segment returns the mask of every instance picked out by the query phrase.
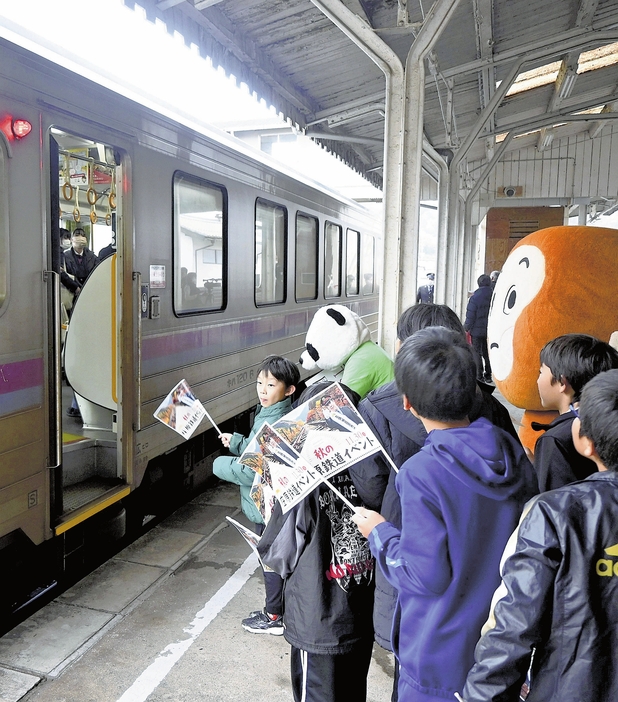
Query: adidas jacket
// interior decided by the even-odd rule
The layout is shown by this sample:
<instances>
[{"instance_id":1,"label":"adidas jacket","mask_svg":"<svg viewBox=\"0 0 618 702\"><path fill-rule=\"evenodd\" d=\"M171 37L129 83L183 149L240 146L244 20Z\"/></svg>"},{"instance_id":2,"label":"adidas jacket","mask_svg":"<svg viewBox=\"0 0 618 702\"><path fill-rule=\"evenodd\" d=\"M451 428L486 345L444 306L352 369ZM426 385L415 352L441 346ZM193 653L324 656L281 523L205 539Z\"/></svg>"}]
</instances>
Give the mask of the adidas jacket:
<instances>
[{"instance_id":1,"label":"adidas jacket","mask_svg":"<svg viewBox=\"0 0 618 702\"><path fill-rule=\"evenodd\" d=\"M541 495L521 523L515 552L505 563L503 573L506 594L495 606L495 626L480 639L475 652L476 663L470 672L463 694L465 702L517 702L531 659L531 651L535 649L528 702L615 702L618 698L618 519L618 475L614 472L594 473L584 480Z\"/></svg>"}]
</instances>

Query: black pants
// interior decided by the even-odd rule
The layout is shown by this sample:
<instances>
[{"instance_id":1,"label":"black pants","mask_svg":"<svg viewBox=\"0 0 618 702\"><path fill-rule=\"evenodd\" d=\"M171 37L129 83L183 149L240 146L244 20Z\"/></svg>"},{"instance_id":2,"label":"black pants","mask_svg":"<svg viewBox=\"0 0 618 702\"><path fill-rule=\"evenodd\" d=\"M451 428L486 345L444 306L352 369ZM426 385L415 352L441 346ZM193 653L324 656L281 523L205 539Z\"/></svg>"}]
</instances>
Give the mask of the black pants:
<instances>
[{"instance_id":1,"label":"black pants","mask_svg":"<svg viewBox=\"0 0 618 702\"><path fill-rule=\"evenodd\" d=\"M283 579L277 573L263 570L264 583L266 596L265 609L268 614L279 615L283 615ZM262 534L265 528L265 524L255 524L255 531L258 535Z\"/></svg>"},{"instance_id":2,"label":"black pants","mask_svg":"<svg viewBox=\"0 0 618 702\"><path fill-rule=\"evenodd\" d=\"M472 336L472 345L484 362L484 376L487 380L491 379L492 374L488 352L487 337ZM482 380L484 378L480 377L478 378Z\"/></svg>"},{"instance_id":3,"label":"black pants","mask_svg":"<svg viewBox=\"0 0 618 702\"><path fill-rule=\"evenodd\" d=\"M314 654L291 646L291 677L294 702L365 702L367 691L367 676L371 659L373 640L361 641L351 653L338 655Z\"/></svg>"}]
</instances>

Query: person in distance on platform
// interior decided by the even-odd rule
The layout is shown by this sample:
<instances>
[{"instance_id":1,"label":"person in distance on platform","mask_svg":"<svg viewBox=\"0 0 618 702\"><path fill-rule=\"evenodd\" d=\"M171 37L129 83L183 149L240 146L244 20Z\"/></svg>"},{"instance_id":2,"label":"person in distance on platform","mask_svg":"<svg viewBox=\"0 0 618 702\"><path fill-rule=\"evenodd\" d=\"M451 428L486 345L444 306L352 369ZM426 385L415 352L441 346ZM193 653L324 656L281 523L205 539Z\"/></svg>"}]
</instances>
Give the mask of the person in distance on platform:
<instances>
[{"instance_id":1,"label":"person in distance on platform","mask_svg":"<svg viewBox=\"0 0 618 702\"><path fill-rule=\"evenodd\" d=\"M238 434L222 433L219 437L222 443L234 455L217 457L213 464L213 473L221 479L240 486L241 508L249 520L255 524L255 531L261 535L265 522L250 495L255 473L251 468L238 462L234 456L240 456L259 429L266 422L272 424L289 412L291 408L291 397L295 391L300 379L300 373L296 365L284 357L273 355L266 357L258 369L257 382L258 405L253 426L248 437ZM241 622L244 629L253 633L283 634L283 611L282 594L283 582L278 573L263 571L267 601L264 610L253 611Z\"/></svg>"},{"instance_id":2,"label":"person in distance on platform","mask_svg":"<svg viewBox=\"0 0 618 702\"><path fill-rule=\"evenodd\" d=\"M487 336L488 318L493 292L490 276L483 274L477 280L478 287L471 297L468 302L464 327L466 331L470 333L472 344L482 361L478 366L478 379L488 383L492 383L492 374L488 351Z\"/></svg>"},{"instance_id":3,"label":"person in distance on platform","mask_svg":"<svg viewBox=\"0 0 618 702\"><path fill-rule=\"evenodd\" d=\"M587 383L582 392L577 417L572 422L572 438L577 451L595 463L599 470L581 481L541 494L530 507L519 528L514 552L505 562L503 568L503 596L495 605L493 622L475 647L475 664L468 675L463 694L465 702L519 702L522 685L530 669L530 681L527 702L615 702L618 698L618 608L618 474L618 369L600 373Z\"/></svg>"},{"instance_id":4,"label":"person in distance on platform","mask_svg":"<svg viewBox=\"0 0 618 702\"><path fill-rule=\"evenodd\" d=\"M427 303L432 304L434 301L434 283L435 277L434 273L428 273L426 277L426 283L418 288L417 295L416 303Z\"/></svg>"}]
</instances>

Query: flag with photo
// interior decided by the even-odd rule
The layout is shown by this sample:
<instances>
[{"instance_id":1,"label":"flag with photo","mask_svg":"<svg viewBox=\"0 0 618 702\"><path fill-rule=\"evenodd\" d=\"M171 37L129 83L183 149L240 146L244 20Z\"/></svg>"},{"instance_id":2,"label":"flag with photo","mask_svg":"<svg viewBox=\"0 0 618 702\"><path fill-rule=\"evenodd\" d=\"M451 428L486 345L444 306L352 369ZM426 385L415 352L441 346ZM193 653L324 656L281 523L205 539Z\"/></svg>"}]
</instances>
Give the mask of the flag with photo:
<instances>
[{"instance_id":1,"label":"flag with photo","mask_svg":"<svg viewBox=\"0 0 618 702\"><path fill-rule=\"evenodd\" d=\"M308 492L317 487L321 480L320 474L302 459L293 447L267 423L264 423L249 443L238 461L256 472L250 494L267 524L271 514L275 499L279 500L284 513L300 502Z\"/></svg>"},{"instance_id":2,"label":"flag with photo","mask_svg":"<svg viewBox=\"0 0 618 702\"><path fill-rule=\"evenodd\" d=\"M315 469L325 479L349 467L355 463L373 454L383 450L381 445L338 383L334 383L290 412L273 424L273 429L283 437L299 453L301 458Z\"/></svg>"},{"instance_id":3,"label":"flag with photo","mask_svg":"<svg viewBox=\"0 0 618 702\"><path fill-rule=\"evenodd\" d=\"M154 417L180 434L185 439L189 439L199 425L206 413L204 408L199 399L196 398L188 383L183 378L169 393L153 414Z\"/></svg>"}]
</instances>

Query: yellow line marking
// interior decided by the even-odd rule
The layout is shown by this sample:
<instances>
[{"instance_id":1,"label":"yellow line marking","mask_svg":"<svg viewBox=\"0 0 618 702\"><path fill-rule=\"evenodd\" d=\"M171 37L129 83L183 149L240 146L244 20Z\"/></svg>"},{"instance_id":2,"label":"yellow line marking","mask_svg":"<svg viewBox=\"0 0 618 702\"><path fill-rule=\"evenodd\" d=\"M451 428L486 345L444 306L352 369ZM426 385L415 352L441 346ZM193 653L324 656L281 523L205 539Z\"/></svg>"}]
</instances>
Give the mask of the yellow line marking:
<instances>
[{"instance_id":1,"label":"yellow line marking","mask_svg":"<svg viewBox=\"0 0 618 702\"><path fill-rule=\"evenodd\" d=\"M117 502L129 494L131 489L128 485L103 500L93 505L82 508L74 513L70 518L55 527L55 534L59 535L78 525L94 515L100 512L109 506Z\"/></svg>"},{"instance_id":2,"label":"yellow line marking","mask_svg":"<svg viewBox=\"0 0 618 702\"><path fill-rule=\"evenodd\" d=\"M62 438L63 444L67 444L74 443L78 441L85 440L87 437L72 434L67 432L62 432Z\"/></svg>"}]
</instances>

